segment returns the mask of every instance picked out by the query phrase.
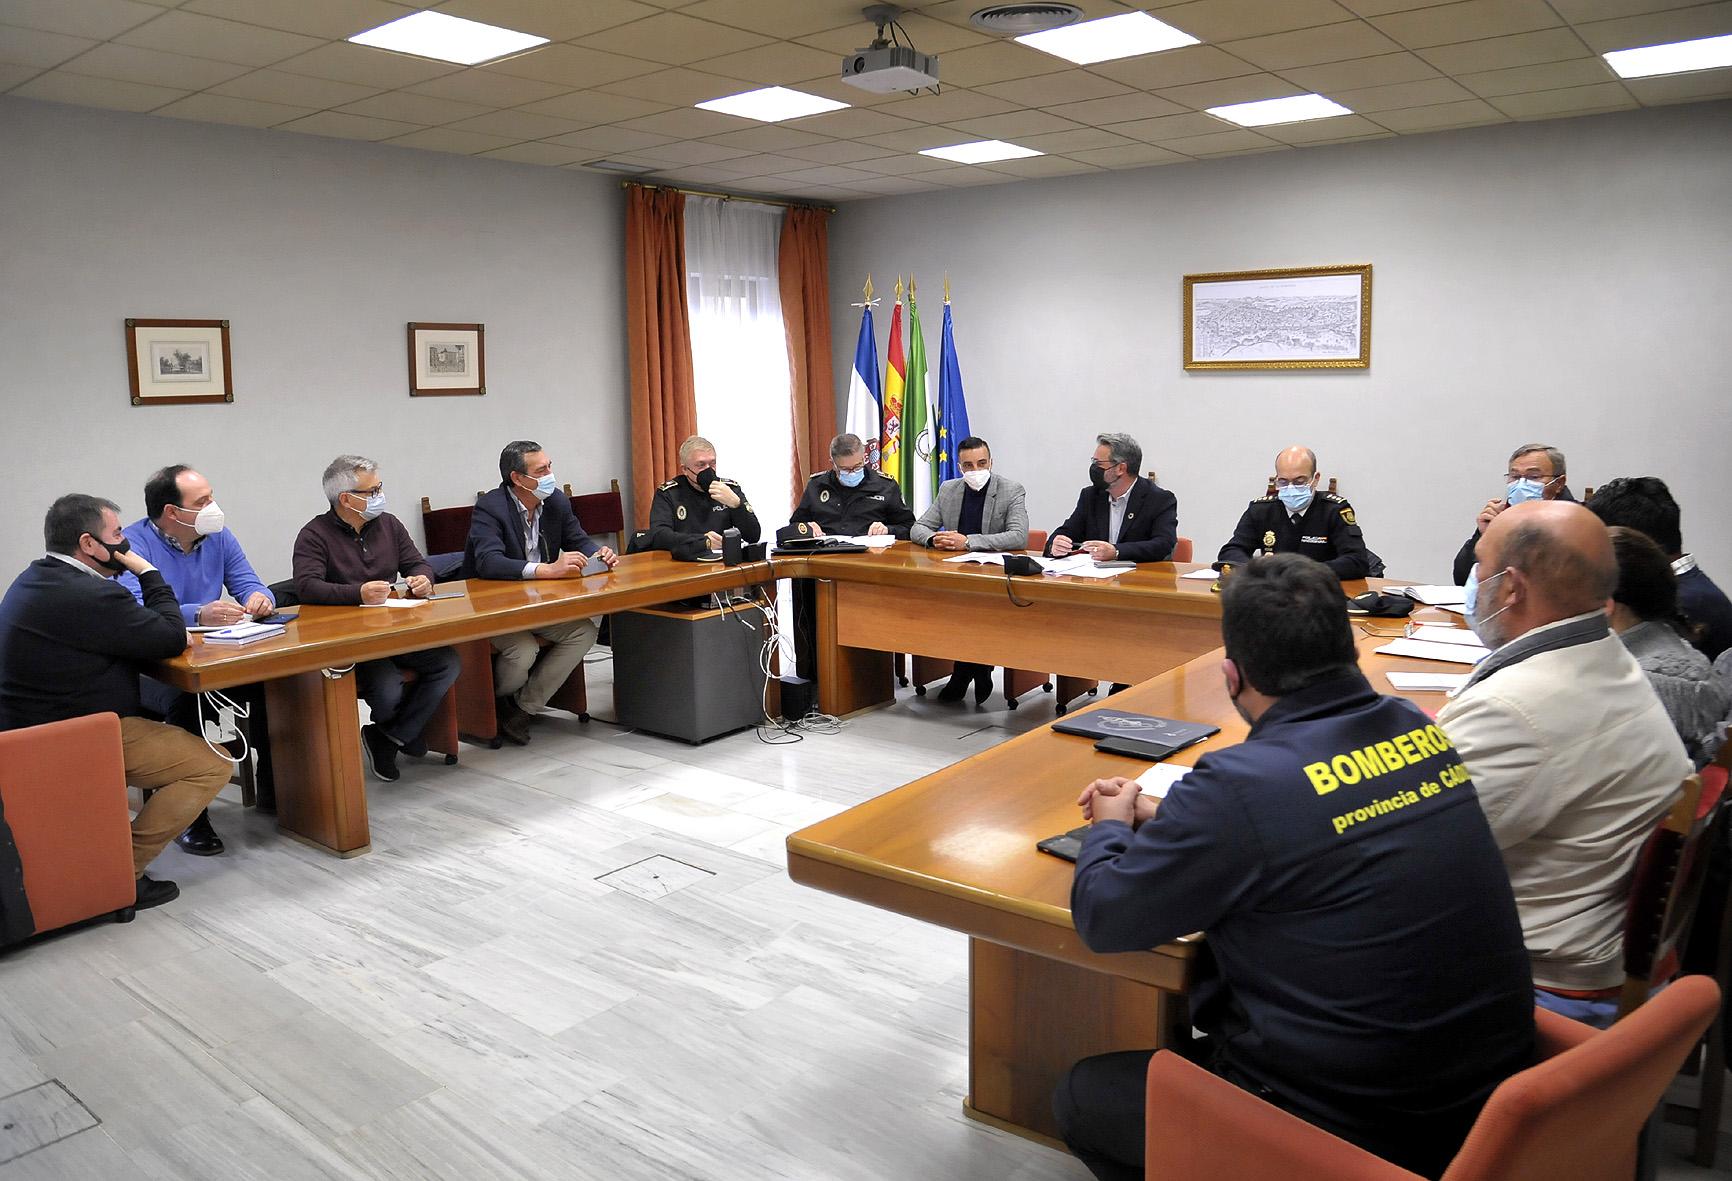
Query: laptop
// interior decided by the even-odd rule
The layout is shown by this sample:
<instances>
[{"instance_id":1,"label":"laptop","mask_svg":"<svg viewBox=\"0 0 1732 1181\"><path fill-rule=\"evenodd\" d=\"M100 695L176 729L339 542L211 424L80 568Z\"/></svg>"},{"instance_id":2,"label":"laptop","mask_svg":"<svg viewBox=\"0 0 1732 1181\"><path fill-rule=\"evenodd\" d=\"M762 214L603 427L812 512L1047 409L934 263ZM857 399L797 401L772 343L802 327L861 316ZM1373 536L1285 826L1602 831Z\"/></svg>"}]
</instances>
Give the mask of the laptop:
<instances>
[{"instance_id":1,"label":"laptop","mask_svg":"<svg viewBox=\"0 0 1732 1181\"><path fill-rule=\"evenodd\" d=\"M777 542L773 552L779 554L806 554L819 553L828 554L861 553L868 552L868 547L857 543L847 542L828 537L796 538Z\"/></svg>"}]
</instances>

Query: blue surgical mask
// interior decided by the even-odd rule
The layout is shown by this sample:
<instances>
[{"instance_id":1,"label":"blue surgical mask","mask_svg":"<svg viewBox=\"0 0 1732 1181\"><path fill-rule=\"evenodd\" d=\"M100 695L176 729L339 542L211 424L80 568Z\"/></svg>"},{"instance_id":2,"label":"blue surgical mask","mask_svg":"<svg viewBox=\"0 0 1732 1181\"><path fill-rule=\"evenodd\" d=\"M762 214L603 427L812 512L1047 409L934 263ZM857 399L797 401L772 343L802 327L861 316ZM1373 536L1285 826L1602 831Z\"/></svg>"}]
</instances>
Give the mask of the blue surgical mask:
<instances>
[{"instance_id":1,"label":"blue surgical mask","mask_svg":"<svg viewBox=\"0 0 1732 1181\"><path fill-rule=\"evenodd\" d=\"M863 467L850 472L837 469L836 474L838 479L843 486L851 488L859 486L863 481L865 474L865 469Z\"/></svg>"},{"instance_id":2,"label":"blue surgical mask","mask_svg":"<svg viewBox=\"0 0 1732 1181\"><path fill-rule=\"evenodd\" d=\"M1302 513L1307 509L1313 498L1314 490L1309 484L1298 484L1281 487L1277 490L1277 495L1290 514Z\"/></svg>"},{"instance_id":3,"label":"blue surgical mask","mask_svg":"<svg viewBox=\"0 0 1732 1181\"><path fill-rule=\"evenodd\" d=\"M368 521L375 519L384 513L386 509L386 498L384 493L381 491L366 498L365 507L360 513L363 520ZM361 495L356 492L350 495Z\"/></svg>"},{"instance_id":4,"label":"blue surgical mask","mask_svg":"<svg viewBox=\"0 0 1732 1181\"><path fill-rule=\"evenodd\" d=\"M557 478L550 472L538 479L534 494L539 501L546 501L557 489Z\"/></svg>"},{"instance_id":5,"label":"blue surgical mask","mask_svg":"<svg viewBox=\"0 0 1732 1181\"><path fill-rule=\"evenodd\" d=\"M1543 499L1545 490L1551 481L1543 481L1527 478L1522 478L1507 484L1506 503L1511 507L1523 503Z\"/></svg>"},{"instance_id":6,"label":"blue surgical mask","mask_svg":"<svg viewBox=\"0 0 1732 1181\"><path fill-rule=\"evenodd\" d=\"M1489 647L1499 647L1481 628L1508 608L1509 604L1483 619L1478 618L1477 613L1479 588L1483 585L1478 576L1478 568L1476 563L1470 570L1464 588L1464 604L1470 629ZM1483 581L1489 583L1509 572L1506 567Z\"/></svg>"}]
</instances>

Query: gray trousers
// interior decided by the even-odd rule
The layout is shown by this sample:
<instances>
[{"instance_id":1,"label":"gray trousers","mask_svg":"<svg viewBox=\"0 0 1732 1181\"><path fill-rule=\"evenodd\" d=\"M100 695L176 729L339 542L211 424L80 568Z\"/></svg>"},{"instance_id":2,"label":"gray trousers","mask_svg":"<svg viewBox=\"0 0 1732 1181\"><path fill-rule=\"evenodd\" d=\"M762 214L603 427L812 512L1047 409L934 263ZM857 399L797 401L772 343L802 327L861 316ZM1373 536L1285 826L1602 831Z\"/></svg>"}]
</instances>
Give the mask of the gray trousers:
<instances>
[{"instance_id":1,"label":"gray trousers","mask_svg":"<svg viewBox=\"0 0 1732 1181\"><path fill-rule=\"evenodd\" d=\"M527 714L538 714L579 665L597 639L598 625L596 619L581 619L538 629L493 637L491 642L494 650L494 692L496 696L514 697L516 705ZM548 641L544 649L537 640Z\"/></svg>"}]
</instances>

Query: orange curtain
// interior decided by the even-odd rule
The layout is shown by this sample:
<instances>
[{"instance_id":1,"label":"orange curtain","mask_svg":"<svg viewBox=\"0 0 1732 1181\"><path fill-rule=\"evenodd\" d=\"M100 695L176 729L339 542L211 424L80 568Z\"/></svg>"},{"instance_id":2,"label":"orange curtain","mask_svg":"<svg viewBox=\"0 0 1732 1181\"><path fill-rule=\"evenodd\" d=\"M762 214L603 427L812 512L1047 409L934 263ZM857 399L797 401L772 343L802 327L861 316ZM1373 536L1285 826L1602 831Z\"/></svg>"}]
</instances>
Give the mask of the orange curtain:
<instances>
[{"instance_id":1,"label":"orange curtain","mask_svg":"<svg viewBox=\"0 0 1732 1181\"><path fill-rule=\"evenodd\" d=\"M780 236L778 265L779 287L789 352L793 423L793 486L796 502L805 486L807 474L829 465L829 443L836 430L836 410L833 383L828 276L827 210L794 207L787 209Z\"/></svg>"},{"instance_id":2,"label":"orange curtain","mask_svg":"<svg viewBox=\"0 0 1732 1181\"><path fill-rule=\"evenodd\" d=\"M632 494L636 526L646 528L655 487L676 471L679 443L697 432L685 260L684 193L633 186L627 189L626 243L628 356L632 410Z\"/></svg>"}]
</instances>

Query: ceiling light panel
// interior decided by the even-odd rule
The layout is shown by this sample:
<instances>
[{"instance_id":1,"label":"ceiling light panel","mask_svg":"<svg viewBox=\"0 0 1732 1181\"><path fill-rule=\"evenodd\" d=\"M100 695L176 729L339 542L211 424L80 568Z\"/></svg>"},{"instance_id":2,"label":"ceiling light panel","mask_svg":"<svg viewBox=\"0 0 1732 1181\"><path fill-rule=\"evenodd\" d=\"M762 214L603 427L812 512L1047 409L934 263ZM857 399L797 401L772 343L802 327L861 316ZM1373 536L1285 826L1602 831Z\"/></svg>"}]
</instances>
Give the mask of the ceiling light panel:
<instances>
[{"instance_id":1,"label":"ceiling light panel","mask_svg":"<svg viewBox=\"0 0 1732 1181\"><path fill-rule=\"evenodd\" d=\"M1200 43L1198 39L1139 11L1016 37L1017 42L1079 65L1088 65L1100 62L1150 54Z\"/></svg>"},{"instance_id":2,"label":"ceiling light panel","mask_svg":"<svg viewBox=\"0 0 1732 1181\"><path fill-rule=\"evenodd\" d=\"M473 65L515 54L549 42L546 38L430 11L421 11L352 36L348 40L354 43L464 65Z\"/></svg>"},{"instance_id":3,"label":"ceiling light panel","mask_svg":"<svg viewBox=\"0 0 1732 1181\"><path fill-rule=\"evenodd\" d=\"M984 140L953 145L923 149L919 154L966 164L978 164L1009 159L1015 159L1039 156L1045 153L1014 144L997 140Z\"/></svg>"},{"instance_id":4,"label":"ceiling light panel","mask_svg":"<svg viewBox=\"0 0 1732 1181\"><path fill-rule=\"evenodd\" d=\"M696 103L696 108L767 122L773 122L845 109L849 104L779 86L774 86Z\"/></svg>"},{"instance_id":5,"label":"ceiling light panel","mask_svg":"<svg viewBox=\"0 0 1732 1181\"><path fill-rule=\"evenodd\" d=\"M1330 118L1354 113L1350 109L1320 95L1303 95L1220 106L1208 108L1206 113L1245 127L1264 126Z\"/></svg>"},{"instance_id":6,"label":"ceiling light panel","mask_svg":"<svg viewBox=\"0 0 1732 1181\"><path fill-rule=\"evenodd\" d=\"M1732 66L1732 35L1721 36L1607 52L1601 56L1621 78L1637 78L1698 71Z\"/></svg>"}]
</instances>

